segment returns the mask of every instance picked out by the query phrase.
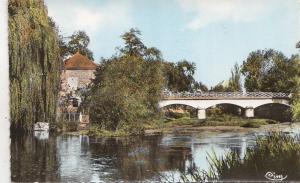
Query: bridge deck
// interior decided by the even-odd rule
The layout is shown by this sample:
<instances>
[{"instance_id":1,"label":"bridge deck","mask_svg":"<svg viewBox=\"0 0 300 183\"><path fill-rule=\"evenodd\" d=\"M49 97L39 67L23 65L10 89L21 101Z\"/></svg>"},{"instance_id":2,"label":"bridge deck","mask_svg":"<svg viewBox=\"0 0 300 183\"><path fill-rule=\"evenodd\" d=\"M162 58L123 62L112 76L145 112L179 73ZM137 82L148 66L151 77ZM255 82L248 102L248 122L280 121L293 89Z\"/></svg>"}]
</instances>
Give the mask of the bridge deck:
<instances>
[{"instance_id":1,"label":"bridge deck","mask_svg":"<svg viewBox=\"0 0 300 183\"><path fill-rule=\"evenodd\" d=\"M246 99L290 99L292 95L287 93L264 92L215 92L195 93L178 93L164 92L162 98L165 100L174 100L174 99L178 100L182 99L183 100L220 100L220 99L224 100L229 99L233 100Z\"/></svg>"}]
</instances>

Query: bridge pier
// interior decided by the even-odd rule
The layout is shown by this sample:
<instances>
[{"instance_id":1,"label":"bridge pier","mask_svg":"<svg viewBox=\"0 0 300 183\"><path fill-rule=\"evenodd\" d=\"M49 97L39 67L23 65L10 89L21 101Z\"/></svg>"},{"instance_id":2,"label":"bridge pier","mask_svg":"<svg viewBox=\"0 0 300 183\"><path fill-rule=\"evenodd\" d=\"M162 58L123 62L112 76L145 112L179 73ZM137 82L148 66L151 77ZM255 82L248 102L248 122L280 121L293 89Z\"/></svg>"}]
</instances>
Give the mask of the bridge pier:
<instances>
[{"instance_id":1,"label":"bridge pier","mask_svg":"<svg viewBox=\"0 0 300 183\"><path fill-rule=\"evenodd\" d=\"M197 115L198 119L206 119L206 110L203 108L198 108Z\"/></svg>"},{"instance_id":2,"label":"bridge pier","mask_svg":"<svg viewBox=\"0 0 300 183\"><path fill-rule=\"evenodd\" d=\"M247 118L253 118L254 116L254 108L252 107L246 107L245 110L245 115L243 115Z\"/></svg>"}]
</instances>

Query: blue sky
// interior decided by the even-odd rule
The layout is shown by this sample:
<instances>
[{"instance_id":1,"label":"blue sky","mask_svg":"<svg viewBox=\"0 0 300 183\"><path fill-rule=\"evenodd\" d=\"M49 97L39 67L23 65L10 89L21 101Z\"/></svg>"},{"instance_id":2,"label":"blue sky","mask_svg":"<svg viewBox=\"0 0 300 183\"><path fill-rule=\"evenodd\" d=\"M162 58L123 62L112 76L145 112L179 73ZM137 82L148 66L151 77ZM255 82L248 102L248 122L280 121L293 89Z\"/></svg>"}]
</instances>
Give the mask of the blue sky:
<instances>
[{"instance_id":1,"label":"blue sky","mask_svg":"<svg viewBox=\"0 0 300 183\"><path fill-rule=\"evenodd\" d=\"M115 48L124 44L119 36L133 27L141 29L143 42L150 47L154 46L161 50L165 60L174 62L185 59L196 63L197 69L195 78L209 86L215 85L221 81L229 78L231 69L235 62L242 63L247 57L250 52L259 49L272 48L281 51L288 56L296 53L295 44L300 38L300 5L299 0L188 0L64 0L45 0L50 15L57 23L64 36L68 36L77 30L85 30L91 39L90 48L94 54L95 61L99 61L101 57L107 58L115 53Z\"/></svg>"}]
</instances>

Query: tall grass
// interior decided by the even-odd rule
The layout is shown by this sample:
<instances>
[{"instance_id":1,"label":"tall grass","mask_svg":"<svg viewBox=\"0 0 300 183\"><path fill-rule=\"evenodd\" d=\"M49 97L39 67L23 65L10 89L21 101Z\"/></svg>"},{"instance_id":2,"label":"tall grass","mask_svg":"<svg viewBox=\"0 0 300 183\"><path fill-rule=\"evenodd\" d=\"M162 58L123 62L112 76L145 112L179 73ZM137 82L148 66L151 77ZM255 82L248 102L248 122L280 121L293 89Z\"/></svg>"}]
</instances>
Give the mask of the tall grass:
<instances>
[{"instance_id":1,"label":"tall grass","mask_svg":"<svg viewBox=\"0 0 300 183\"><path fill-rule=\"evenodd\" d=\"M196 169L190 170L186 173L182 174L181 178L183 182L221 180L221 181L246 180L265 181L265 174L268 172L274 172L278 175L287 175L287 180L300 180L300 149L299 136L294 137L280 132L272 132L266 136L257 138L255 146L246 150L245 156L242 160L237 152L231 152L220 158L218 158L214 152L208 158L210 165L209 171L201 171Z\"/></svg>"}]
</instances>

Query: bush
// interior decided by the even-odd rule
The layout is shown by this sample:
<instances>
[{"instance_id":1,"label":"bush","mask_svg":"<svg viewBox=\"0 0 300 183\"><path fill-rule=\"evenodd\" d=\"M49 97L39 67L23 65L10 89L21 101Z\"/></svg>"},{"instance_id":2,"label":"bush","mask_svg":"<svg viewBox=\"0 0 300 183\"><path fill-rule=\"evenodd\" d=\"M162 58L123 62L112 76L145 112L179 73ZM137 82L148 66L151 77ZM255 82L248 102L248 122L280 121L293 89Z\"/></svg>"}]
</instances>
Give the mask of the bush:
<instances>
[{"instance_id":1,"label":"bush","mask_svg":"<svg viewBox=\"0 0 300 183\"><path fill-rule=\"evenodd\" d=\"M181 118L186 117L190 117L190 113L186 112L184 113L180 113L169 111L165 113L165 116L172 118L178 119Z\"/></svg>"},{"instance_id":2,"label":"bush","mask_svg":"<svg viewBox=\"0 0 300 183\"><path fill-rule=\"evenodd\" d=\"M246 123L242 125L241 126L241 127L250 128L258 128L262 125L265 125L270 124L266 121L268 120L262 119L248 119ZM272 121L273 122L275 121L271 120L270 122Z\"/></svg>"},{"instance_id":3,"label":"bush","mask_svg":"<svg viewBox=\"0 0 300 183\"><path fill-rule=\"evenodd\" d=\"M207 111L206 110L208 116L219 116L223 114L224 114L221 108L220 107L217 107L213 108L208 108Z\"/></svg>"},{"instance_id":4,"label":"bush","mask_svg":"<svg viewBox=\"0 0 300 183\"><path fill-rule=\"evenodd\" d=\"M169 127L184 125L199 125L201 122L202 121L196 118L183 117L181 118L175 119L170 121L166 121L166 126Z\"/></svg>"},{"instance_id":5,"label":"bush","mask_svg":"<svg viewBox=\"0 0 300 183\"><path fill-rule=\"evenodd\" d=\"M54 124L56 126L56 130L59 131L70 132L77 131L77 128L78 124L73 122L58 122Z\"/></svg>"},{"instance_id":6,"label":"bush","mask_svg":"<svg viewBox=\"0 0 300 183\"><path fill-rule=\"evenodd\" d=\"M108 137L115 137L126 136L139 135L144 134L144 129L142 128L132 128L129 126L123 128L119 130L113 131L106 130L101 127L101 126L97 124L93 124L88 130L83 131L83 133L82 134L91 136Z\"/></svg>"},{"instance_id":7,"label":"bush","mask_svg":"<svg viewBox=\"0 0 300 183\"><path fill-rule=\"evenodd\" d=\"M269 124L276 124L281 123L275 120L269 119L268 119L265 121Z\"/></svg>"},{"instance_id":8,"label":"bush","mask_svg":"<svg viewBox=\"0 0 300 183\"><path fill-rule=\"evenodd\" d=\"M261 125L257 123L253 122L248 122L242 125L241 126L241 127L250 128L259 128Z\"/></svg>"}]
</instances>

